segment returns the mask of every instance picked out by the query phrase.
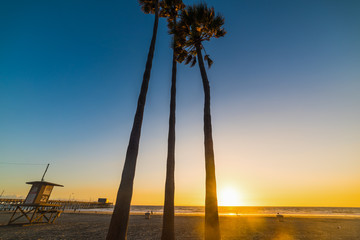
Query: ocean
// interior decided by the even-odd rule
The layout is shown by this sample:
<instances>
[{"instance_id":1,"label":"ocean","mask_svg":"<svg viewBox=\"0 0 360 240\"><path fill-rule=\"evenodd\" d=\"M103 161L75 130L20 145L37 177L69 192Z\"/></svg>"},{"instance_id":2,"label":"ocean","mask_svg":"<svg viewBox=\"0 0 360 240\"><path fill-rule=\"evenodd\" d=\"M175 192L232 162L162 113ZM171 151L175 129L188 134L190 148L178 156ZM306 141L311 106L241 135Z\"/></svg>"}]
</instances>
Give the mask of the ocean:
<instances>
[{"instance_id":1,"label":"ocean","mask_svg":"<svg viewBox=\"0 0 360 240\"><path fill-rule=\"evenodd\" d=\"M219 215L272 215L276 214L291 215L305 215L328 216L339 216L360 217L360 208L354 207L255 207L243 206L229 207L219 206ZM204 215L205 211L204 206L175 206L175 214L180 215ZM131 207L130 212L134 214L143 214L147 212L152 212L155 214L163 214L163 206L139 206L135 205ZM113 212L113 208L99 208L97 209L83 209L79 211Z\"/></svg>"}]
</instances>

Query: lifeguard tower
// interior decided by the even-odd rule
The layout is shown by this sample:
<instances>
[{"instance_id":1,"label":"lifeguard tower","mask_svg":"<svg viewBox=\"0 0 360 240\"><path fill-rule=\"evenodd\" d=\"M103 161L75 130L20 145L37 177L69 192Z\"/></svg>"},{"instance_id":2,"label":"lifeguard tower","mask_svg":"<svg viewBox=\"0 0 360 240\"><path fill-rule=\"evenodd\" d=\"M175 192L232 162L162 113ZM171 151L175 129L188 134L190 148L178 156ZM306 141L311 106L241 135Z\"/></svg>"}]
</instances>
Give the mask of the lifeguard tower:
<instances>
[{"instance_id":1,"label":"lifeguard tower","mask_svg":"<svg viewBox=\"0 0 360 240\"><path fill-rule=\"evenodd\" d=\"M44 181L44 177L47 171L49 164L48 164L41 180L42 181L38 181L26 182L26 184L32 184L31 188L25 200L22 204L15 204L15 210L8 223L8 225L13 224L22 224L20 225L29 224L52 223L59 217L62 212L60 209L61 205L53 204L49 204L48 201L54 186L63 187L63 185L53 183ZM18 221L21 219L22 221L25 217L25 223Z\"/></svg>"}]
</instances>

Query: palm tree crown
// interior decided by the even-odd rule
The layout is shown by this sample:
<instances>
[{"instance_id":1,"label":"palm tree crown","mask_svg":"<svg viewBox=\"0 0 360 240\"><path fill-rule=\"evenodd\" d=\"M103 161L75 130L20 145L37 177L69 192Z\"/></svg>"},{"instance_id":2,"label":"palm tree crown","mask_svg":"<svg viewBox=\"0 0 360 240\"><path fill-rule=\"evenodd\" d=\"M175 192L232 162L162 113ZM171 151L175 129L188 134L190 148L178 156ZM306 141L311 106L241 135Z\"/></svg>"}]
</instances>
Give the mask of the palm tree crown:
<instances>
[{"instance_id":1,"label":"palm tree crown","mask_svg":"<svg viewBox=\"0 0 360 240\"><path fill-rule=\"evenodd\" d=\"M191 62L191 66L194 66L196 63L196 44L202 49L204 49L202 42L204 41L208 41L212 38L216 38L223 37L226 33L225 29L222 27L224 24L224 18L220 14L216 14L213 7L209 8L206 4L203 3L198 5L188 6L181 14L181 20L178 26L177 30L181 35L182 40L183 38L183 46L185 49L187 54L181 54L178 56L178 60L186 60L185 63L187 64ZM213 62L209 57L206 53L203 60L207 61L209 68Z\"/></svg>"},{"instance_id":2,"label":"palm tree crown","mask_svg":"<svg viewBox=\"0 0 360 240\"><path fill-rule=\"evenodd\" d=\"M180 11L185 8L185 4L181 1L183 0L162 0L160 3L161 10L160 11L160 16L162 17L166 17L168 22L174 22L178 16ZM171 29L173 28L169 26L170 30Z\"/></svg>"},{"instance_id":3,"label":"palm tree crown","mask_svg":"<svg viewBox=\"0 0 360 240\"><path fill-rule=\"evenodd\" d=\"M138 0L139 3L142 11L146 14L154 14L155 12L155 8L157 1L153 0Z\"/></svg>"},{"instance_id":4,"label":"palm tree crown","mask_svg":"<svg viewBox=\"0 0 360 240\"><path fill-rule=\"evenodd\" d=\"M174 51L174 53L176 57L176 61L180 63L184 60L184 57L180 57L182 56L186 56L188 55L184 48L185 40L184 38L183 38L179 35L177 19L180 15L181 11L185 8L185 4L180 0L164 0L160 2L160 8L161 6L160 15L161 17L165 17L167 18L169 33L173 36L172 40L171 47Z\"/></svg>"}]
</instances>

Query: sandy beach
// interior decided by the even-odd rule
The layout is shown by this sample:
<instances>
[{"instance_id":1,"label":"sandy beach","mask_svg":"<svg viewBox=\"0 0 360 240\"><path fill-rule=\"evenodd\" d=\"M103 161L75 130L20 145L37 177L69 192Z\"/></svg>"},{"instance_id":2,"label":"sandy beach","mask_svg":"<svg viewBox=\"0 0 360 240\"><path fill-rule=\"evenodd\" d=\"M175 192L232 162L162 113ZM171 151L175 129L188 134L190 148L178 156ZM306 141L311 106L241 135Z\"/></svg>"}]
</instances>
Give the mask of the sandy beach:
<instances>
[{"instance_id":1,"label":"sandy beach","mask_svg":"<svg viewBox=\"0 0 360 240\"><path fill-rule=\"evenodd\" d=\"M352 240L360 239L360 218L330 217L290 217L285 216L284 222L277 221L275 217L265 216L222 216L220 219L222 238L227 239L261 240L259 239L284 240ZM81 213L65 213L59 218L55 224L49 225L19 226L4 226L10 217L10 213L0 213L0 240L30 240L34 239L39 240L75 239L80 240L101 239L105 239L106 234L111 215L107 214ZM145 219L143 215L131 215L128 232L128 239L160 239L162 222L162 215L153 215L150 220ZM203 239L204 225L204 216L176 216L175 222L177 239Z\"/></svg>"}]
</instances>

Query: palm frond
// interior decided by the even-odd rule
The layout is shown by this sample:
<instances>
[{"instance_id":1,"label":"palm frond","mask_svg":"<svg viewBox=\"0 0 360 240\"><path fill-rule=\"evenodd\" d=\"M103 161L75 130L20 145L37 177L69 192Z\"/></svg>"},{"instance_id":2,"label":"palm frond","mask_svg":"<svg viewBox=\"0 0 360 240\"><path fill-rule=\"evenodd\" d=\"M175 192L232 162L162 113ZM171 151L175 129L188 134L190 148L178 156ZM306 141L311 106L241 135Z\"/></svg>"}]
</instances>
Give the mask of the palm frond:
<instances>
[{"instance_id":1,"label":"palm frond","mask_svg":"<svg viewBox=\"0 0 360 240\"><path fill-rule=\"evenodd\" d=\"M212 59L210 59L209 55L205 55L204 59L207 63L208 64L208 68L212 68L211 67L213 63Z\"/></svg>"},{"instance_id":2,"label":"palm frond","mask_svg":"<svg viewBox=\"0 0 360 240\"><path fill-rule=\"evenodd\" d=\"M196 57L194 57L190 66L191 67L195 66L196 62L197 62Z\"/></svg>"},{"instance_id":3,"label":"palm frond","mask_svg":"<svg viewBox=\"0 0 360 240\"><path fill-rule=\"evenodd\" d=\"M192 61L193 57L192 55L188 55L186 58L185 63L186 65L190 63Z\"/></svg>"}]
</instances>

